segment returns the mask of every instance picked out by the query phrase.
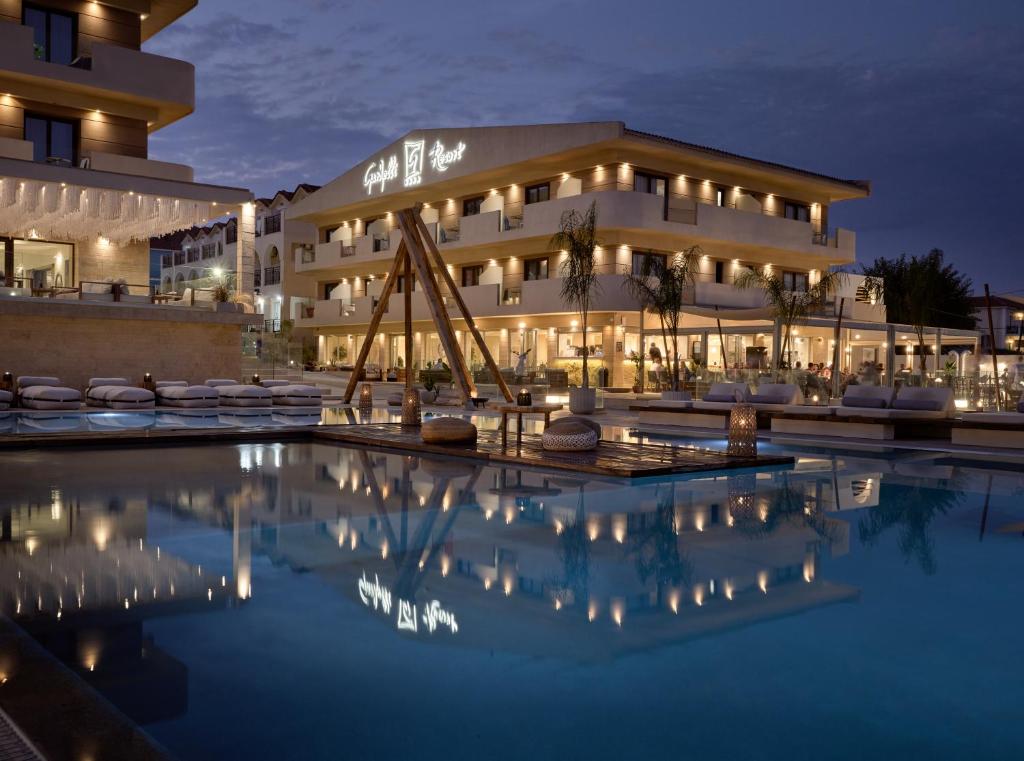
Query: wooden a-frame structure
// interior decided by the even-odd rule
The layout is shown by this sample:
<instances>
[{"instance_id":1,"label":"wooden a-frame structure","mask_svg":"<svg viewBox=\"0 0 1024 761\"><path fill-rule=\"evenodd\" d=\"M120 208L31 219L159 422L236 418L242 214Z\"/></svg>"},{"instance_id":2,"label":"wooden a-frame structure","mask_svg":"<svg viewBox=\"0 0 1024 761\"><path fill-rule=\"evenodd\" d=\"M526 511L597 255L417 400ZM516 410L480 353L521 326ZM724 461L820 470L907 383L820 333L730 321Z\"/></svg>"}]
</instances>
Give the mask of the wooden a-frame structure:
<instances>
[{"instance_id":1,"label":"wooden a-frame structure","mask_svg":"<svg viewBox=\"0 0 1024 761\"><path fill-rule=\"evenodd\" d=\"M412 274L414 270L438 333L441 344L449 360L454 382L458 385L464 404L474 395L472 378L458 342L431 263L435 266L481 352L485 362L507 402L512 402L513 396L445 265L437 247L421 217L418 206L397 212L397 219L402 237L387 277L379 300L375 308L345 391L344 402L350 403L380 324L387 309L399 275L403 276L406 389L413 388Z\"/></svg>"}]
</instances>

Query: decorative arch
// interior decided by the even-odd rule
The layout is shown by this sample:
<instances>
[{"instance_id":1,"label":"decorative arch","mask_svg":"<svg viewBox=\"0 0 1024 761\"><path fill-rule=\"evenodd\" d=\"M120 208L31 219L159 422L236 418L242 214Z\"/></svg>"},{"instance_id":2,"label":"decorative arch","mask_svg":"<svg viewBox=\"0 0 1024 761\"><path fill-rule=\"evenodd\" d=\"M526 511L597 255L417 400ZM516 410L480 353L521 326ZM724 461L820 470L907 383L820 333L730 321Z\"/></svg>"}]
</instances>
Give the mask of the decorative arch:
<instances>
[{"instance_id":1,"label":"decorative arch","mask_svg":"<svg viewBox=\"0 0 1024 761\"><path fill-rule=\"evenodd\" d=\"M267 251L267 259L268 263L267 266L272 267L280 265L280 257L278 249L276 246L271 246Z\"/></svg>"},{"instance_id":2,"label":"decorative arch","mask_svg":"<svg viewBox=\"0 0 1024 761\"><path fill-rule=\"evenodd\" d=\"M174 282L175 286L174 288L176 292L180 294L183 293L185 287L184 284L184 275L179 272L176 276Z\"/></svg>"}]
</instances>

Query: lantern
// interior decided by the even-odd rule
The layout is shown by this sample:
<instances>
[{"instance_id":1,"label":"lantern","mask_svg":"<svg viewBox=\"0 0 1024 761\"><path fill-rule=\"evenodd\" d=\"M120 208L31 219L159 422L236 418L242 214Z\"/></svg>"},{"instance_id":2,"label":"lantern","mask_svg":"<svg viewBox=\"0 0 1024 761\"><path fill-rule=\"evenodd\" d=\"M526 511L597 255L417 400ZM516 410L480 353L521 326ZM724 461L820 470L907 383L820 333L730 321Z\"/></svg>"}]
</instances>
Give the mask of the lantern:
<instances>
[{"instance_id":1,"label":"lantern","mask_svg":"<svg viewBox=\"0 0 1024 761\"><path fill-rule=\"evenodd\" d=\"M406 426L419 426L421 423L421 407L420 396L418 390L413 388L407 388L403 394L401 425Z\"/></svg>"},{"instance_id":2,"label":"lantern","mask_svg":"<svg viewBox=\"0 0 1024 761\"><path fill-rule=\"evenodd\" d=\"M532 394L527 388L521 388L517 395L517 406L524 407L528 407L532 406Z\"/></svg>"},{"instance_id":3,"label":"lantern","mask_svg":"<svg viewBox=\"0 0 1024 761\"><path fill-rule=\"evenodd\" d=\"M148 390L153 391L155 390L155 384L151 373L145 373L143 381L142 387Z\"/></svg>"},{"instance_id":4,"label":"lantern","mask_svg":"<svg viewBox=\"0 0 1024 761\"><path fill-rule=\"evenodd\" d=\"M727 480L729 514L727 518L727 525L733 526L736 520L744 521L749 519L753 515L756 496L756 475L745 473L739 475L729 476Z\"/></svg>"},{"instance_id":5,"label":"lantern","mask_svg":"<svg viewBox=\"0 0 1024 761\"><path fill-rule=\"evenodd\" d=\"M251 379L251 384L257 386L261 384L260 374L254 372Z\"/></svg>"},{"instance_id":6,"label":"lantern","mask_svg":"<svg viewBox=\"0 0 1024 761\"><path fill-rule=\"evenodd\" d=\"M359 401L359 410L368 410L372 409L373 403L373 396L372 385L369 383L363 383L360 390Z\"/></svg>"},{"instance_id":7,"label":"lantern","mask_svg":"<svg viewBox=\"0 0 1024 761\"><path fill-rule=\"evenodd\" d=\"M743 403L738 403L733 406L730 416L727 453L731 455L752 457L757 455L757 417L755 408L751 405Z\"/></svg>"},{"instance_id":8,"label":"lantern","mask_svg":"<svg viewBox=\"0 0 1024 761\"><path fill-rule=\"evenodd\" d=\"M4 372L2 378L0 381L0 389L8 391L14 391L14 380L12 372Z\"/></svg>"}]
</instances>

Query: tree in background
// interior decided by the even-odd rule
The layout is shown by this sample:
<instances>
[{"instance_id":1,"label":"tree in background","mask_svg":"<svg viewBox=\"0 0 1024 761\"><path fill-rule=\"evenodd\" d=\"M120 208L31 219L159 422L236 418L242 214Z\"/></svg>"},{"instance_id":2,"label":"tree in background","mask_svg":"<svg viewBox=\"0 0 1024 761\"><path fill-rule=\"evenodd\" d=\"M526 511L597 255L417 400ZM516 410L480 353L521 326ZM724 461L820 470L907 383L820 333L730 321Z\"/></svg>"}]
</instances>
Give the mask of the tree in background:
<instances>
[{"instance_id":1,"label":"tree in background","mask_svg":"<svg viewBox=\"0 0 1024 761\"><path fill-rule=\"evenodd\" d=\"M944 261L944 252L939 249L933 249L922 257L902 255L897 259L877 258L871 265L863 267L863 273L867 278L864 289L883 300L889 322L911 325L917 337L923 378L926 353L925 332L927 327L962 329L973 329L977 326L970 300L972 284L969 278Z\"/></svg>"},{"instance_id":2,"label":"tree in background","mask_svg":"<svg viewBox=\"0 0 1024 761\"><path fill-rule=\"evenodd\" d=\"M552 247L563 250L566 254L561 267L561 297L564 302L580 314L582 324L583 346L582 388L589 388L588 363L589 348L587 342L588 316L593 298L600 290L594 259L594 255L597 244L597 208L595 200L583 214L574 209L563 212L558 231L551 240Z\"/></svg>"}]
</instances>

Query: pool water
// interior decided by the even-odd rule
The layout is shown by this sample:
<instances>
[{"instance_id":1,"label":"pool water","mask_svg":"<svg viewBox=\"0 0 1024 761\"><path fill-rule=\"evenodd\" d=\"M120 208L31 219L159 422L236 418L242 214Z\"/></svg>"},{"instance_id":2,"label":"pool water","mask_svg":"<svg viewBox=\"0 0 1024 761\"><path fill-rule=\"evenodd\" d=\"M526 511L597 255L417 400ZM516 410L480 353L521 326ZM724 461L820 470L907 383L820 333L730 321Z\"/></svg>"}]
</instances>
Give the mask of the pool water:
<instances>
[{"instance_id":1,"label":"pool water","mask_svg":"<svg viewBox=\"0 0 1024 761\"><path fill-rule=\"evenodd\" d=\"M1 452L0 609L178 759L344 759L845 758L998 759L1022 757L1020 723L1024 694L1018 583L1024 571L1024 475L1020 466L916 451L855 452L775 447L798 456L792 469L644 480L632 484L373 452L318 443Z\"/></svg>"}]
</instances>

